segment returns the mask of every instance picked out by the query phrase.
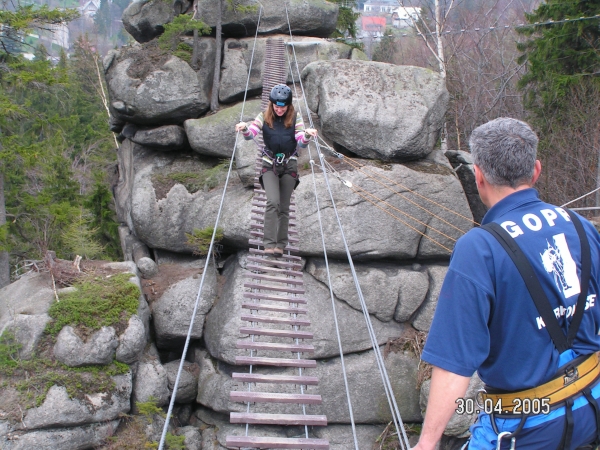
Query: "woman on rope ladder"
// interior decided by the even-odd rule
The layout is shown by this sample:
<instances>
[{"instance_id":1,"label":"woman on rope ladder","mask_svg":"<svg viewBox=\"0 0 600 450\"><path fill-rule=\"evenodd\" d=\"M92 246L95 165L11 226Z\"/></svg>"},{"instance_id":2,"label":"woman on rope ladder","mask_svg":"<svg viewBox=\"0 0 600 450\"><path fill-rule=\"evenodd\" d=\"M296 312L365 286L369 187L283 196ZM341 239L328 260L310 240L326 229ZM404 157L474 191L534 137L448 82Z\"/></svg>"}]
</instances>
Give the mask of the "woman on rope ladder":
<instances>
[{"instance_id":1,"label":"woman on rope ladder","mask_svg":"<svg viewBox=\"0 0 600 450\"><path fill-rule=\"evenodd\" d=\"M263 244L265 248L264 253L268 255L282 256L284 249L288 242L289 211L291 195L299 182L299 177L297 163L297 147L306 148L311 136L315 137L318 131L314 129L305 129L300 113L296 113L292 103L292 91L288 86L281 84L273 87L269 97L269 101L266 111L260 113L249 126L244 122L240 122L235 126L236 132L241 131L246 140L254 139L262 128L265 147L263 150L261 175L259 179L266 193L267 203L264 218L264 233Z\"/></svg>"}]
</instances>

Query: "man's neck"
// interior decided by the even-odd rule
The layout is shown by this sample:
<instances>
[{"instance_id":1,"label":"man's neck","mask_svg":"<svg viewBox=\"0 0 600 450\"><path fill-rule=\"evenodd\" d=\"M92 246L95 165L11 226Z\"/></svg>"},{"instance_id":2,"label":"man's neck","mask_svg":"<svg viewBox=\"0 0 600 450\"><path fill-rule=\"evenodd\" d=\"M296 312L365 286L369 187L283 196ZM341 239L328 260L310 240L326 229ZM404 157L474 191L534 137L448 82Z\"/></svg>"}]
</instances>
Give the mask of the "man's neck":
<instances>
[{"instance_id":1,"label":"man's neck","mask_svg":"<svg viewBox=\"0 0 600 450\"><path fill-rule=\"evenodd\" d=\"M528 184L524 184L514 188L507 186L492 186L488 189L486 201L484 202L488 208L492 207L497 203L512 194L519 191L531 188L532 186Z\"/></svg>"}]
</instances>

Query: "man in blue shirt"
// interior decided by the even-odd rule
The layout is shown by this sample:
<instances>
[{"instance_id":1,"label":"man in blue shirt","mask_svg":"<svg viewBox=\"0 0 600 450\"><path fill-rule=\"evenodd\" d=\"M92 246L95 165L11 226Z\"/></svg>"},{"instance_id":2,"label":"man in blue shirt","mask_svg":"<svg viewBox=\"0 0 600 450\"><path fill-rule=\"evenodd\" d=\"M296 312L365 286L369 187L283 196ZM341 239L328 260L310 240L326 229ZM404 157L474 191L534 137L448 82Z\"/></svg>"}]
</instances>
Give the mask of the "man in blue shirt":
<instances>
[{"instance_id":1,"label":"man in blue shirt","mask_svg":"<svg viewBox=\"0 0 600 450\"><path fill-rule=\"evenodd\" d=\"M538 138L526 123L514 119L500 118L474 129L470 142L479 196L489 209L480 228L474 228L457 242L442 289L422 359L434 366L426 416L417 450L434 449L452 415L459 407L473 373L477 371L489 392L481 397L478 421L471 428L470 449L496 449L499 435L509 438L501 440L501 448L509 448L512 442L519 449L573 449L597 443L600 414L596 415L594 398L600 397L599 373L597 353L600 348L600 308L597 297L600 279L600 236L589 222L580 217L581 233L589 244L589 284L582 294L582 254L586 254L587 245L580 238L575 226L578 216L573 218L566 210L541 201L533 187L541 172L541 163L536 158ZM540 285L545 302L550 304L550 316L540 313L517 266L499 239L482 226L491 223L500 225L504 234L520 248ZM557 321L556 329L566 334L575 316L577 302L584 306L580 324L568 346L559 351L551 337L548 322ZM489 393L507 394L502 401L498 398ZM530 389L539 387L534 396ZM559 386L559 392L548 387Z\"/></svg>"}]
</instances>

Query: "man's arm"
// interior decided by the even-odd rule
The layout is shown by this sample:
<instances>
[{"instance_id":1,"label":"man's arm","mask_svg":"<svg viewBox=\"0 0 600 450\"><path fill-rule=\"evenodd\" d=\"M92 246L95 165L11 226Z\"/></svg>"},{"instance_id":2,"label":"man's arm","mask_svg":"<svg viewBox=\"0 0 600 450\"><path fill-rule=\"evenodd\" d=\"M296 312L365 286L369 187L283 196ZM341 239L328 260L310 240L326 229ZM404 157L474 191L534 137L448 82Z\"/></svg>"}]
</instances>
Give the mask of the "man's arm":
<instances>
[{"instance_id":1,"label":"man's arm","mask_svg":"<svg viewBox=\"0 0 600 450\"><path fill-rule=\"evenodd\" d=\"M470 381L470 377L464 377L434 366L425 418L420 438L417 446L412 450L434 450L437 442L439 441L445 428L457 407L456 400L464 396L467 390Z\"/></svg>"}]
</instances>

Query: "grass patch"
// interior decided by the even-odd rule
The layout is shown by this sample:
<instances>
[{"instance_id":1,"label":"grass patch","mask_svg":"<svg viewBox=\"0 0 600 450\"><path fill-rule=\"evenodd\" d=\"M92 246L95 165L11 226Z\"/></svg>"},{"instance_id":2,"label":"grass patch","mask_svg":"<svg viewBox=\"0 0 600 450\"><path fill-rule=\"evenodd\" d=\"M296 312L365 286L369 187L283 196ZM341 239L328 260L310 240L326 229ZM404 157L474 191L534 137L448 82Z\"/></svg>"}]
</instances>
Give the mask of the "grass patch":
<instances>
[{"instance_id":1,"label":"grass patch","mask_svg":"<svg viewBox=\"0 0 600 450\"><path fill-rule=\"evenodd\" d=\"M229 161L222 161L213 167L197 172L175 172L164 174L158 173L152 174L152 181L155 186L155 190L167 192L176 184L180 184L184 186L188 192L192 194L201 190L208 191L218 186L223 174L227 171L229 165Z\"/></svg>"},{"instance_id":2,"label":"grass patch","mask_svg":"<svg viewBox=\"0 0 600 450\"><path fill-rule=\"evenodd\" d=\"M139 305L140 289L128 280L134 275L126 273L107 277L100 277L92 275L86 275L75 281L74 285L78 291L62 295L59 301L54 303L48 311L53 320L47 326L45 332L52 336L56 336L64 326L70 325L87 335L105 326L114 326L118 334L126 328L130 316L136 313Z\"/></svg>"},{"instance_id":3,"label":"grass patch","mask_svg":"<svg viewBox=\"0 0 600 450\"><path fill-rule=\"evenodd\" d=\"M116 386L111 376L129 373L129 365L115 361L111 365L101 366L88 366L77 368L68 367L52 359L48 349L44 355L27 360L18 359L17 348L12 342L11 334L4 333L0 338L0 409L8 413L8 419L15 421L19 420L24 410L42 405L50 388L55 385L65 387L70 398L84 399L86 394L113 391ZM15 392L16 398L12 397Z\"/></svg>"},{"instance_id":4,"label":"grass patch","mask_svg":"<svg viewBox=\"0 0 600 450\"><path fill-rule=\"evenodd\" d=\"M207 255L214 230L214 227L210 226L201 230L196 228L195 228L192 233L185 233L187 239L187 243L193 250L193 255L203 256ZM222 228L217 228L217 231L215 235L215 244L213 247L213 255L217 254L216 248L218 243L222 240L224 235Z\"/></svg>"}]
</instances>

